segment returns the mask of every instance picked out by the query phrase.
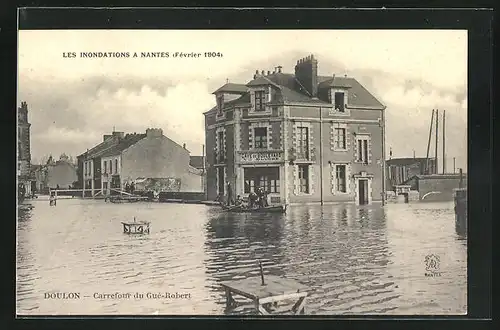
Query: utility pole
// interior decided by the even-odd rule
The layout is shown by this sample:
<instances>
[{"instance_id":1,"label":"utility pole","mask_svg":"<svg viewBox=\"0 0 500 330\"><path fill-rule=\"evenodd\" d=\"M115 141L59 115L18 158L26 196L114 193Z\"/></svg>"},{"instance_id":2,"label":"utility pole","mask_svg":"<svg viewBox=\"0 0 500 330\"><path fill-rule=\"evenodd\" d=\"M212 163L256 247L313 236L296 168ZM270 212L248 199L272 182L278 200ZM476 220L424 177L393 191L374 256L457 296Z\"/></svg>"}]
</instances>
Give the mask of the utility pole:
<instances>
[{"instance_id":1,"label":"utility pole","mask_svg":"<svg viewBox=\"0 0 500 330\"><path fill-rule=\"evenodd\" d=\"M432 135L432 131L434 116L434 109L432 109L432 113L430 125L429 135L427 148L426 157L426 169L425 174L430 174L431 170L430 172L429 156L431 139Z\"/></svg>"},{"instance_id":2,"label":"utility pole","mask_svg":"<svg viewBox=\"0 0 500 330\"><path fill-rule=\"evenodd\" d=\"M439 111L440 110L436 109L436 126L435 138L436 136L435 143L435 161L434 174L437 174L438 172L438 132L439 128L438 124L439 118Z\"/></svg>"},{"instance_id":3,"label":"utility pole","mask_svg":"<svg viewBox=\"0 0 500 330\"><path fill-rule=\"evenodd\" d=\"M445 144L446 137L445 134L445 110L443 110L443 142L442 159L442 174L445 174L446 172L446 161Z\"/></svg>"},{"instance_id":4,"label":"utility pole","mask_svg":"<svg viewBox=\"0 0 500 330\"><path fill-rule=\"evenodd\" d=\"M455 162L456 158L454 156L453 159L453 172L455 175L456 171Z\"/></svg>"}]
</instances>

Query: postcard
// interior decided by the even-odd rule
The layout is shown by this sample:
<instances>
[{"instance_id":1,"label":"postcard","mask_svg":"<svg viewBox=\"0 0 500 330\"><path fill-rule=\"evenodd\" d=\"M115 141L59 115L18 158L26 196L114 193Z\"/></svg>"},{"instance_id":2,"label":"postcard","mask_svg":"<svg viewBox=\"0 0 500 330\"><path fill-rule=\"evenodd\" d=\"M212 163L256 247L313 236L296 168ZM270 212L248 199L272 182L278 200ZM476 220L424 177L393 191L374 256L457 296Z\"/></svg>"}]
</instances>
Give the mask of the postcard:
<instances>
[{"instance_id":1,"label":"postcard","mask_svg":"<svg viewBox=\"0 0 500 330\"><path fill-rule=\"evenodd\" d=\"M213 315L466 315L467 303L467 30L150 30L18 30L18 190L16 306L18 316L43 315Z\"/></svg>"}]
</instances>

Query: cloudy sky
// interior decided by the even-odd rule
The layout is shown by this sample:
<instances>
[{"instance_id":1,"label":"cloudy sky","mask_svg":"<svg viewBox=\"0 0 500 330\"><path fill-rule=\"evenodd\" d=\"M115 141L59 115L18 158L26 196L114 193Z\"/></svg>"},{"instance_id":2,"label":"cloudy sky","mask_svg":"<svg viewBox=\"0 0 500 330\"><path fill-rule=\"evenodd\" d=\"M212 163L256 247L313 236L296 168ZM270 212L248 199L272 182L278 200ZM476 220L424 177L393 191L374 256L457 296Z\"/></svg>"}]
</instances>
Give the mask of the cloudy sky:
<instances>
[{"instance_id":1,"label":"cloudy sky","mask_svg":"<svg viewBox=\"0 0 500 330\"><path fill-rule=\"evenodd\" d=\"M204 119L202 113L215 105L215 98L211 93L226 82L245 83L252 79L255 70L272 70L279 65L283 66L283 72L293 73L295 63L300 58L313 53L318 60L320 75L347 75L356 78L386 106L387 152L392 148L393 157L411 157L414 149L417 156L425 157L432 109L446 110L446 128L447 170L453 171L452 159L456 156L456 166L466 168L467 150L467 31L435 30L350 30L201 31L151 30L47 30L47 31L19 31L19 61L18 102L27 101L30 110L29 117L32 124L32 157L35 162L49 154L57 156L63 152L75 156L102 141L102 135L113 131L142 132L149 127L161 127L165 134L179 143L185 143L193 156L201 154L204 137ZM224 57L191 59L169 58L64 58L64 52L201 52L220 52Z\"/></svg>"}]
</instances>

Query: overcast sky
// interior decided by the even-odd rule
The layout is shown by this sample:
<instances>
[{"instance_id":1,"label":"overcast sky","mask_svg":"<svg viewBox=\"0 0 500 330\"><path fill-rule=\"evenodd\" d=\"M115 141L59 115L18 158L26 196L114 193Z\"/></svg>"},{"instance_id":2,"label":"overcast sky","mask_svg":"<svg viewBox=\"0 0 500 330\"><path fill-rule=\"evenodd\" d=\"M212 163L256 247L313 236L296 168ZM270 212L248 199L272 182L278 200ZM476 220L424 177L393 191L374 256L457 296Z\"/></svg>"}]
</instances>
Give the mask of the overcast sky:
<instances>
[{"instance_id":1,"label":"overcast sky","mask_svg":"<svg viewBox=\"0 0 500 330\"><path fill-rule=\"evenodd\" d=\"M446 109L446 126L447 170L453 171L452 159L456 156L456 166L466 168L467 150L467 31L437 30L298 30L250 31L228 30L224 31L134 30L47 30L47 31L19 31L19 63L18 102L27 101L30 110L29 117L32 124L32 156L35 162L49 153L57 157L63 152L75 156L102 141L102 135L113 131L142 132L149 127L162 127L164 134L181 144L186 143L192 155L200 155L204 141L204 119L202 113L215 105L215 98L211 93L226 82L245 83L252 79L255 70L272 70L280 64L284 72L293 73L296 60L313 53L318 60L319 73L323 75L347 75L356 78L386 106L387 153L392 146L393 157L411 157L414 149L417 156L425 157L432 108ZM97 52L202 52L211 51L223 53L223 58L182 59L178 58L63 58L63 52Z\"/></svg>"}]
</instances>

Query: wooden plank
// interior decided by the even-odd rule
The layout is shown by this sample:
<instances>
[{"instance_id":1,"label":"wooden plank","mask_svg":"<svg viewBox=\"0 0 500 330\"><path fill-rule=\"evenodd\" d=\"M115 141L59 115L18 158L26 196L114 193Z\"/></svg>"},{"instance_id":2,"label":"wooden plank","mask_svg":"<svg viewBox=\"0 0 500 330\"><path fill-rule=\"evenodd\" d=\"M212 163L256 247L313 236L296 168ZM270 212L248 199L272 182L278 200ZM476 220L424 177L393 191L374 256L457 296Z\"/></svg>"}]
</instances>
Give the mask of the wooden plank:
<instances>
[{"instance_id":1,"label":"wooden plank","mask_svg":"<svg viewBox=\"0 0 500 330\"><path fill-rule=\"evenodd\" d=\"M257 297L251 294L244 291L242 291L236 288L229 286L230 285L220 284L224 287L227 288L232 292L247 298L250 299L254 300L258 298Z\"/></svg>"},{"instance_id":2,"label":"wooden plank","mask_svg":"<svg viewBox=\"0 0 500 330\"><path fill-rule=\"evenodd\" d=\"M253 277L236 281L228 281L221 284L226 286L239 293L245 293L245 296L249 297L250 299L267 297L276 295L280 295L290 293L303 292L308 290L308 287L296 281L289 279L285 279L275 276L269 275L264 277L266 285L262 286L260 277Z\"/></svg>"},{"instance_id":3,"label":"wooden plank","mask_svg":"<svg viewBox=\"0 0 500 330\"><path fill-rule=\"evenodd\" d=\"M259 299L259 303L262 304L277 302L289 299L293 299L296 300L307 296L307 292L304 292L300 293L293 293L277 295L268 297L260 298Z\"/></svg>"},{"instance_id":4,"label":"wooden plank","mask_svg":"<svg viewBox=\"0 0 500 330\"><path fill-rule=\"evenodd\" d=\"M295 315L304 314L305 312L305 308L306 296L305 296L301 298L297 301L297 302L292 308L292 313L293 311Z\"/></svg>"},{"instance_id":5,"label":"wooden plank","mask_svg":"<svg viewBox=\"0 0 500 330\"><path fill-rule=\"evenodd\" d=\"M265 309L262 305L257 304L256 308L259 313L259 314L264 315L270 315L270 313L266 310Z\"/></svg>"}]
</instances>

